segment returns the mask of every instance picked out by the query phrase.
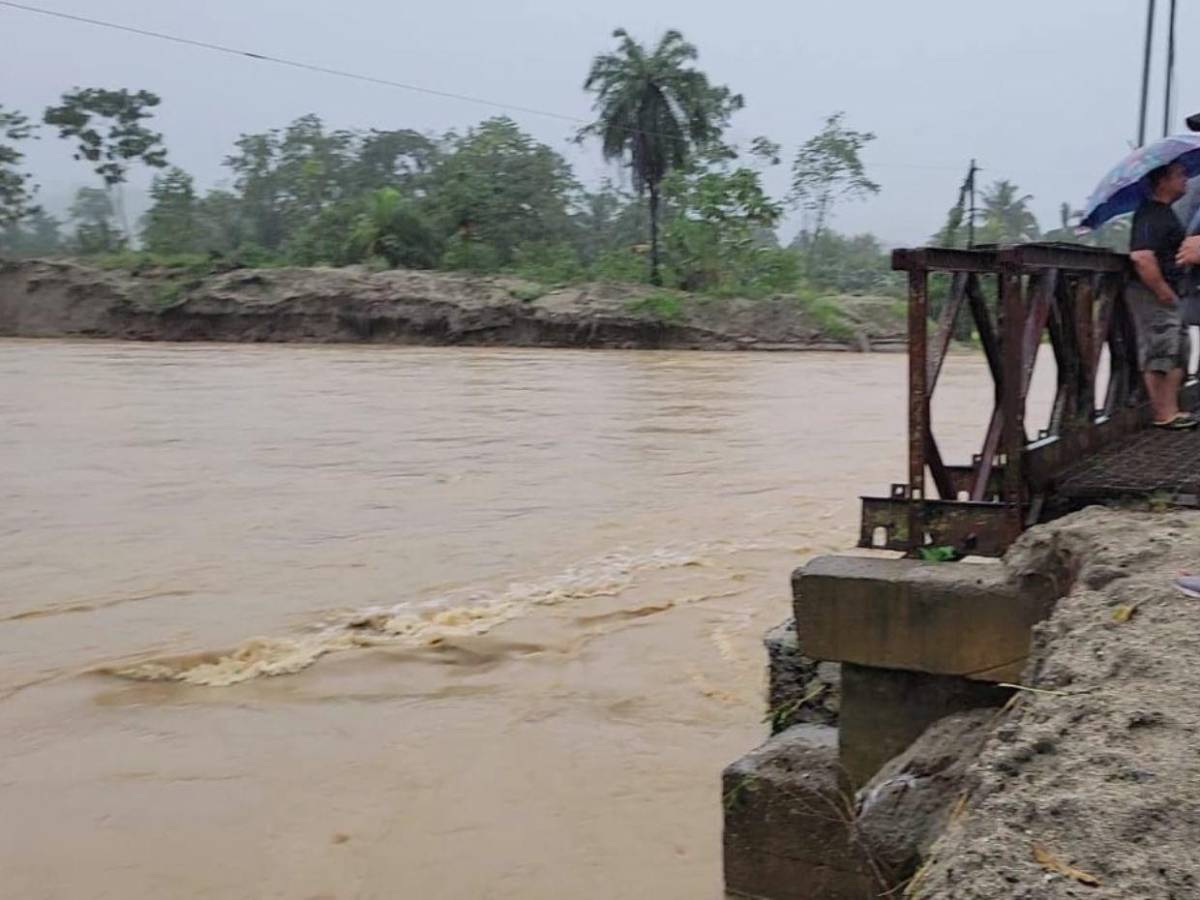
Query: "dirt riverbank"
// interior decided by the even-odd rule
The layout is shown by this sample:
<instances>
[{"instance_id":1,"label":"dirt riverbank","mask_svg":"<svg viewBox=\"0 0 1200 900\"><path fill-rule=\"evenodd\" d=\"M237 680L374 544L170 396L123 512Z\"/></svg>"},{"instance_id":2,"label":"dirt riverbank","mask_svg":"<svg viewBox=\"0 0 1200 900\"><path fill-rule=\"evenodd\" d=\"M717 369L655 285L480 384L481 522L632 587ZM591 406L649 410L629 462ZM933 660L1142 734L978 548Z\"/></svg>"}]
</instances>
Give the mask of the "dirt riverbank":
<instances>
[{"instance_id":1,"label":"dirt riverbank","mask_svg":"<svg viewBox=\"0 0 1200 900\"><path fill-rule=\"evenodd\" d=\"M792 297L751 300L707 298L625 284L592 284L553 289L511 277L486 277L399 270L372 273L361 267L250 269L204 274L172 269L106 270L71 261L0 262L0 337L98 337L143 340L257 342L363 342L432 345L791 350L886 350L903 348L904 318L891 298L841 297L805 302Z\"/></svg>"},{"instance_id":2,"label":"dirt riverbank","mask_svg":"<svg viewBox=\"0 0 1200 900\"><path fill-rule=\"evenodd\" d=\"M1073 579L1074 587L1035 633L1035 651L1024 681L1032 689L1019 692L1010 710L997 721L992 737L972 770L969 798L906 895L924 900L1092 898L1179 900L1200 896L1200 863L1194 849L1200 837L1200 757L1196 752L1200 713L1194 698L1200 674L1200 602L1177 593L1171 584L1178 571L1200 569L1200 515L1189 513L1140 514L1096 508L1031 531L1009 553L1008 564L1056 570Z\"/></svg>"}]
</instances>

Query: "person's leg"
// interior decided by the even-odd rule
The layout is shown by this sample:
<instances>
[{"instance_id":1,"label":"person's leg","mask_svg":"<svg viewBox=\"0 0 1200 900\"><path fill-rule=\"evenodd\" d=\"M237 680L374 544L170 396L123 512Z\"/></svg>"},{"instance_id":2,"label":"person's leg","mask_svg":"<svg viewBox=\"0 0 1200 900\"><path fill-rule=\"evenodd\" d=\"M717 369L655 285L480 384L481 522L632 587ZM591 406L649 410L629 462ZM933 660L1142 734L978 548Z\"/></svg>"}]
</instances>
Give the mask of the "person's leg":
<instances>
[{"instance_id":1,"label":"person's leg","mask_svg":"<svg viewBox=\"0 0 1200 900\"><path fill-rule=\"evenodd\" d=\"M1184 369L1176 367L1169 372L1163 377L1164 405L1169 412L1170 417L1173 418L1181 412L1178 402L1180 389L1184 379Z\"/></svg>"},{"instance_id":2,"label":"person's leg","mask_svg":"<svg viewBox=\"0 0 1200 900\"><path fill-rule=\"evenodd\" d=\"M1163 424L1171 421L1179 412L1177 401L1178 380L1173 388L1169 386L1170 373L1146 369L1143 374L1144 381L1153 413L1153 421L1157 424Z\"/></svg>"},{"instance_id":3,"label":"person's leg","mask_svg":"<svg viewBox=\"0 0 1200 900\"><path fill-rule=\"evenodd\" d=\"M1184 332L1181 313L1178 307L1170 307L1158 304L1153 309L1148 326L1145 369L1145 378L1156 425L1168 423L1179 416L1178 395L1184 373L1180 363L1184 349Z\"/></svg>"}]
</instances>

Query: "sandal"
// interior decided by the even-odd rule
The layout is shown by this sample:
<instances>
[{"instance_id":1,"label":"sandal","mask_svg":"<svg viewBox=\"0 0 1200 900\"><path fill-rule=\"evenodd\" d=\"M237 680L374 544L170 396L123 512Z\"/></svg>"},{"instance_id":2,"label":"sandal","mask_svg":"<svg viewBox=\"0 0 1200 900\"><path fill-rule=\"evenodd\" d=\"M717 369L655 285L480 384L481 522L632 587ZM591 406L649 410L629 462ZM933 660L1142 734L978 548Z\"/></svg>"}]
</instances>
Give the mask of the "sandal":
<instances>
[{"instance_id":1,"label":"sandal","mask_svg":"<svg viewBox=\"0 0 1200 900\"><path fill-rule=\"evenodd\" d=\"M1155 428L1178 431L1185 431L1194 429L1200 426L1200 421L1190 414L1182 412L1177 414L1174 418L1166 422L1160 423L1158 422L1152 423Z\"/></svg>"}]
</instances>

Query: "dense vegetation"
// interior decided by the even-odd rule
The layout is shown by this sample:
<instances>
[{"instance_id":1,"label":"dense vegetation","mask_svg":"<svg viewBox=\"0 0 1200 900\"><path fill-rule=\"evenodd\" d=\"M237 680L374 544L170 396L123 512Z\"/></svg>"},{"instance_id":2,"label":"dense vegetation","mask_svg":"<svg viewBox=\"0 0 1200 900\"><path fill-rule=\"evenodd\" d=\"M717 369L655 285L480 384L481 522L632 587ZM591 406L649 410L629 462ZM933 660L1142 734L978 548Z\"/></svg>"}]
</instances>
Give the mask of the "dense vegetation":
<instances>
[{"instance_id":1,"label":"dense vegetation","mask_svg":"<svg viewBox=\"0 0 1200 900\"><path fill-rule=\"evenodd\" d=\"M38 207L33 177L22 170L24 142L38 136L28 115L0 107L0 255L90 255L115 264L168 259L201 266L364 265L516 273L545 284L597 279L652 282L686 290L759 297L782 293L892 293L900 289L880 242L871 235L845 236L830 228L836 204L879 192L859 156L874 134L851 130L839 112L793 154L791 189L785 197L771 197L763 187L763 172L782 163L783 149L763 136L740 148L724 142L724 131L745 100L696 69L697 50L673 30L648 49L619 29L614 51L596 56L583 85L594 97L595 122L579 131L578 141L597 140L605 157L628 169L628 190L610 181L590 187L580 183L563 157L505 117L490 118L460 132L431 135L408 130L333 131L312 114L279 129L241 136L225 160L233 188L201 191L190 174L170 164L162 136L149 127L160 98L146 90L74 89L42 114L42 125L73 145L76 159L90 167L98 183L79 191L63 222ZM976 239L983 242L1071 238L1075 214L1064 205L1060 227L1044 235L1017 186L1002 180L983 192ZM151 207L134 228L124 210L123 187L133 166L152 167ZM957 247L964 243L965 191L934 241ZM775 229L788 206L804 210L809 227L782 246ZM1100 240L1119 243L1122 235L1110 231Z\"/></svg>"}]
</instances>

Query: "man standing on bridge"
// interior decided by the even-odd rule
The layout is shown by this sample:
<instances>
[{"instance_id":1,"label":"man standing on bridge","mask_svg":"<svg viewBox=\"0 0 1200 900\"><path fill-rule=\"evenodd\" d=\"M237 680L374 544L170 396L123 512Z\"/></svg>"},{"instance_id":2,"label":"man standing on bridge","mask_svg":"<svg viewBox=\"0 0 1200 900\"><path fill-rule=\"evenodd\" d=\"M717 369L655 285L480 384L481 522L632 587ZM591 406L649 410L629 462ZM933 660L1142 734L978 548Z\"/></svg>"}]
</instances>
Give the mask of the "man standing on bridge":
<instances>
[{"instance_id":1,"label":"man standing on bridge","mask_svg":"<svg viewBox=\"0 0 1200 900\"><path fill-rule=\"evenodd\" d=\"M1144 298L1145 312L1139 340L1139 355L1156 427L1186 431L1200 425L1196 418L1180 410L1178 396L1190 359L1190 347L1179 298L1182 270L1175 260L1185 237L1183 226L1170 206L1186 194L1188 180L1185 167L1178 162L1149 172L1150 196L1139 206L1134 215L1129 254L1136 270L1140 287L1149 295Z\"/></svg>"}]
</instances>

